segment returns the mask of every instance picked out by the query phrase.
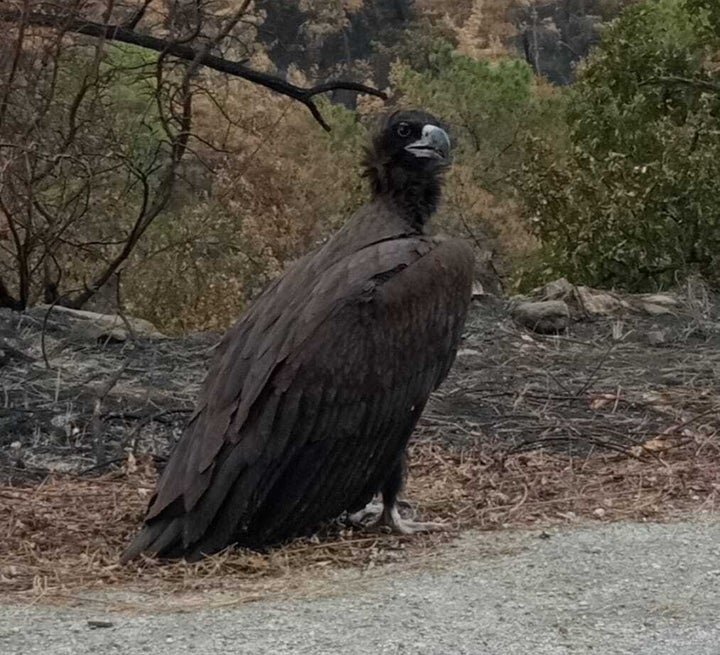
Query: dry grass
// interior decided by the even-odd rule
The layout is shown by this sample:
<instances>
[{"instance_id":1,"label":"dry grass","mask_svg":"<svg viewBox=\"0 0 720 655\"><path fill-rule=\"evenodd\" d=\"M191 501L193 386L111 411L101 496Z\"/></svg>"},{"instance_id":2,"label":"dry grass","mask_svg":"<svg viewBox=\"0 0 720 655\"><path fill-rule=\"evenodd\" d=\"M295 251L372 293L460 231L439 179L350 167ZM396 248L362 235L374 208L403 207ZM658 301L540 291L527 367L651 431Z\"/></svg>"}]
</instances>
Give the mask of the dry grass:
<instances>
[{"instance_id":1,"label":"dry grass","mask_svg":"<svg viewBox=\"0 0 720 655\"><path fill-rule=\"evenodd\" d=\"M512 54L508 41L517 34L517 28L513 21L512 11L520 4L517 0L420 0L415 4L421 15L433 21L445 24L457 38L459 52L469 56L496 59Z\"/></svg>"},{"instance_id":2,"label":"dry grass","mask_svg":"<svg viewBox=\"0 0 720 655\"><path fill-rule=\"evenodd\" d=\"M228 125L218 105L205 98L198 99L195 129L203 142L219 144L221 151L199 146L198 151L204 165L189 161L185 195L175 200L166 217L153 225L137 248L123 278L123 291L129 313L144 317L168 333L181 334L191 330L223 329L238 315L246 302L283 269L285 264L310 250L316 242L340 223L355 202L359 184L356 168L359 146L348 138L342 142L336 135L343 130L329 109L326 113L336 132L325 136L304 107L288 100L279 101L276 95L234 80L227 83L223 100L225 107L244 107L236 123Z\"/></svg>"},{"instance_id":3,"label":"dry grass","mask_svg":"<svg viewBox=\"0 0 720 655\"><path fill-rule=\"evenodd\" d=\"M321 570L353 567L362 569L431 552L434 546L452 539L458 531L470 529L536 528L584 520L665 519L679 512L714 511L720 491L720 449L715 441L670 437L637 450L635 456L617 454L578 458L538 451L507 456L498 449L475 447L456 452L424 438L413 447L409 494L423 516L448 522L447 533L416 537L404 537L332 527L310 539L300 539L265 552L227 551L198 563L160 563L148 559L127 568L117 564L120 551L139 524L154 483L154 468L147 459L140 465L130 460L124 471L93 479L65 476L53 477L35 487L0 487L0 519L5 537L0 558L0 587L16 599L52 599L90 590L131 588L159 592L180 592L233 589L234 603L257 598L269 589L284 590L298 585L303 573L317 574Z\"/></svg>"}]
</instances>

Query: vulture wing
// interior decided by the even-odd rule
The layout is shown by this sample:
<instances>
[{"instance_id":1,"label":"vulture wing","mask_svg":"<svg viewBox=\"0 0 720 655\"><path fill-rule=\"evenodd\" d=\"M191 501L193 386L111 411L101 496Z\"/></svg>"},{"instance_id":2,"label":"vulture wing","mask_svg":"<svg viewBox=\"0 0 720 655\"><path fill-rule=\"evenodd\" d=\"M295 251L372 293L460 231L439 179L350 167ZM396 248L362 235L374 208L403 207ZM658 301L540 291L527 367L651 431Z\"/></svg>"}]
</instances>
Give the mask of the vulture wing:
<instances>
[{"instance_id":1,"label":"vulture wing","mask_svg":"<svg viewBox=\"0 0 720 655\"><path fill-rule=\"evenodd\" d=\"M123 556L126 561L143 551L169 556L198 557L234 543L255 547L295 535L345 511L362 507L382 485L403 450L431 391L445 378L454 358L471 295L473 251L463 242L414 235L381 240L339 257L322 256L322 250L299 262L261 296L246 315L223 339L201 394L199 406L164 471L146 518L146 525Z\"/></svg>"}]
</instances>

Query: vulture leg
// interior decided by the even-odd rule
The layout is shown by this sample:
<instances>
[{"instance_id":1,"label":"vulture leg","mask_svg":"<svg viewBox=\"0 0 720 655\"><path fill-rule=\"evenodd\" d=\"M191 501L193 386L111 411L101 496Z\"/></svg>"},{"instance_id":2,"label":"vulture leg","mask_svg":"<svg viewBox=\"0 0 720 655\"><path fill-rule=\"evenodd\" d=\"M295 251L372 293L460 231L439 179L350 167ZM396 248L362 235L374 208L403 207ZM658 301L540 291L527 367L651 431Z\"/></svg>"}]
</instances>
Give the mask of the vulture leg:
<instances>
[{"instance_id":1,"label":"vulture leg","mask_svg":"<svg viewBox=\"0 0 720 655\"><path fill-rule=\"evenodd\" d=\"M379 520L383 510L383 504L380 500L375 498L362 509L356 512L349 514L347 518L351 524L360 527L362 527L376 524Z\"/></svg>"},{"instance_id":2,"label":"vulture leg","mask_svg":"<svg viewBox=\"0 0 720 655\"><path fill-rule=\"evenodd\" d=\"M383 512L377 524L380 526L388 526L392 533L410 535L424 532L439 531L447 528L443 523L435 522L419 522L402 518L399 512L397 504L390 505L384 504Z\"/></svg>"},{"instance_id":3,"label":"vulture leg","mask_svg":"<svg viewBox=\"0 0 720 655\"><path fill-rule=\"evenodd\" d=\"M398 500L398 496L403 486L406 469L404 453L399 459L392 472L382 489L382 503L375 499L363 509L350 515L349 518L352 523L367 527L388 527L392 533L401 534L413 534L446 529L445 525L437 522L419 522L403 518L399 510L399 506L412 507L408 502Z\"/></svg>"}]
</instances>

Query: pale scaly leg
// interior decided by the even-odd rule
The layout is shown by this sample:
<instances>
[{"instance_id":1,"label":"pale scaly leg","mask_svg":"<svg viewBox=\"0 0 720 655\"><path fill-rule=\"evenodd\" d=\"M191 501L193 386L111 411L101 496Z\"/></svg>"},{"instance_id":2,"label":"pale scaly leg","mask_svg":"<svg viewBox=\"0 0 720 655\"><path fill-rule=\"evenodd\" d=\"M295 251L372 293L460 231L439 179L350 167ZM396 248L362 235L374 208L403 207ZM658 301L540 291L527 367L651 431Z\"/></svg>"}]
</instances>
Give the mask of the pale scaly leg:
<instances>
[{"instance_id":1,"label":"pale scaly leg","mask_svg":"<svg viewBox=\"0 0 720 655\"><path fill-rule=\"evenodd\" d=\"M388 527L392 533L401 534L412 534L446 529L445 524L434 522L419 522L402 517L399 510L400 506L412 509L411 505L406 501L400 501L397 497L403 486L405 474L405 458L404 453L399 459L392 472L382 489L382 502L378 499L374 499L363 509L350 515L349 519L353 524L364 527Z\"/></svg>"},{"instance_id":2,"label":"pale scaly leg","mask_svg":"<svg viewBox=\"0 0 720 655\"><path fill-rule=\"evenodd\" d=\"M383 504L379 498L375 498L362 509L356 512L349 514L347 518L351 524L360 527L364 527L376 523L379 519L383 511Z\"/></svg>"}]
</instances>

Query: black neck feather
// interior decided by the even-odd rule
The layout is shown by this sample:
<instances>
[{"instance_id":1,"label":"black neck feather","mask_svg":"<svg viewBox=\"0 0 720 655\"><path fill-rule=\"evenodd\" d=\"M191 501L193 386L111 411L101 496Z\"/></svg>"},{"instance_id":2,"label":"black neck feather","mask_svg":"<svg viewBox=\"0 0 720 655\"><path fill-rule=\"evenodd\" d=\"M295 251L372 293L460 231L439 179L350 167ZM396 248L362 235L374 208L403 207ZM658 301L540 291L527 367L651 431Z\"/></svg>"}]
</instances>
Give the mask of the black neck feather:
<instances>
[{"instance_id":1,"label":"black neck feather","mask_svg":"<svg viewBox=\"0 0 720 655\"><path fill-rule=\"evenodd\" d=\"M382 198L391 203L398 212L412 225L422 231L423 226L437 209L441 195L442 171L438 169L431 171L410 170L401 166L381 165L374 164L366 167L365 175L369 177L373 198Z\"/></svg>"}]
</instances>

